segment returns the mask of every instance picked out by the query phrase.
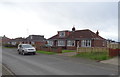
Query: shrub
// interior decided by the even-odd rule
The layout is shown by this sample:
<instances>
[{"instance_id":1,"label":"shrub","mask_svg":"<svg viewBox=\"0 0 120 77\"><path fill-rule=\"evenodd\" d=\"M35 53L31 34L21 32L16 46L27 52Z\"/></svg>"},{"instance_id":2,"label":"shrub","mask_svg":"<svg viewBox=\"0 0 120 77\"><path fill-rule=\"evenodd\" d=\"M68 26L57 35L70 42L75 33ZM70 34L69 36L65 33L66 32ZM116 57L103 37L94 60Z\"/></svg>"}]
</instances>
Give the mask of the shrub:
<instances>
[{"instance_id":1,"label":"shrub","mask_svg":"<svg viewBox=\"0 0 120 77\"><path fill-rule=\"evenodd\" d=\"M12 48L13 47L17 47L19 45L17 44L15 45L7 44L2 45L5 47L11 47Z\"/></svg>"}]
</instances>

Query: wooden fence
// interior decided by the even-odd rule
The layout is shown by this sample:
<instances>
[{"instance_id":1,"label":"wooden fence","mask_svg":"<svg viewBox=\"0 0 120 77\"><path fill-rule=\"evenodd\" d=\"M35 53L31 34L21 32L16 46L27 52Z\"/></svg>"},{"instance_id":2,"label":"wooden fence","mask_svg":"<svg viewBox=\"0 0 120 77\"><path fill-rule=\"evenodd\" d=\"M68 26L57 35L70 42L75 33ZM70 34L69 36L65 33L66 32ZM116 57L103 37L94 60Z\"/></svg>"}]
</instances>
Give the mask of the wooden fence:
<instances>
[{"instance_id":1,"label":"wooden fence","mask_svg":"<svg viewBox=\"0 0 120 77\"><path fill-rule=\"evenodd\" d=\"M116 49L104 47L81 47L77 48L77 53L84 52L108 52L108 54L110 57L119 56L120 56L120 49Z\"/></svg>"},{"instance_id":2,"label":"wooden fence","mask_svg":"<svg viewBox=\"0 0 120 77\"><path fill-rule=\"evenodd\" d=\"M77 50L78 54L80 52L109 52L109 48L103 47L81 47L77 48Z\"/></svg>"},{"instance_id":3,"label":"wooden fence","mask_svg":"<svg viewBox=\"0 0 120 77\"><path fill-rule=\"evenodd\" d=\"M107 44L107 47L113 49L119 49L120 48L120 44L116 43L111 43Z\"/></svg>"}]
</instances>

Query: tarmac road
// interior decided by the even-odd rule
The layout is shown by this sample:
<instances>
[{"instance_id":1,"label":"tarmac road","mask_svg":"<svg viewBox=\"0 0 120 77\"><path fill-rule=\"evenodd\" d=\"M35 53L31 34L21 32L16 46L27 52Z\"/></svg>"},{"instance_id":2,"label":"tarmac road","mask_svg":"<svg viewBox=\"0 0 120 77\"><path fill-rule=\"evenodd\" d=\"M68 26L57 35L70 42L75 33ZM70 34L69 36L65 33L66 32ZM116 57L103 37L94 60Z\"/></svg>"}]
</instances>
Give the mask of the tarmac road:
<instances>
[{"instance_id":1,"label":"tarmac road","mask_svg":"<svg viewBox=\"0 0 120 77\"><path fill-rule=\"evenodd\" d=\"M118 75L118 67L113 65L106 64L100 63L85 59L69 57L62 56L56 55L36 54L38 55L28 55L22 56L24 55L20 55L17 53L17 49L11 48L12 49L8 48L3 48L2 51L2 62L8 67L17 75Z\"/></svg>"}]
</instances>

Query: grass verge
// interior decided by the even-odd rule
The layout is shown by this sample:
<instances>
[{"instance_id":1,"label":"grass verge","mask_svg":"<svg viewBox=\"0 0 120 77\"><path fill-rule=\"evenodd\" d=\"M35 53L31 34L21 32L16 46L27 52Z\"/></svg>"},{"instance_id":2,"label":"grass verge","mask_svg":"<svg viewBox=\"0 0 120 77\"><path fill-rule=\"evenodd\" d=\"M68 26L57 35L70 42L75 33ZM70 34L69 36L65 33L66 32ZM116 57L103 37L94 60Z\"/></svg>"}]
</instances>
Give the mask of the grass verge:
<instances>
[{"instance_id":1,"label":"grass verge","mask_svg":"<svg viewBox=\"0 0 120 77\"><path fill-rule=\"evenodd\" d=\"M91 59L96 60L100 60L98 61L110 59L109 55L108 57L108 52L82 52L78 54L74 57L79 57Z\"/></svg>"},{"instance_id":2,"label":"grass verge","mask_svg":"<svg viewBox=\"0 0 120 77\"><path fill-rule=\"evenodd\" d=\"M76 52L73 50L62 50L62 53L72 52Z\"/></svg>"},{"instance_id":3,"label":"grass verge","mask_svg":"<svg viewBox=\"0 0 120 77\"><path fill-rule=\"evenodd\" d=\"M35 51L38 53L46 54L50 55L57 54L55 52L51 52L45 51Z\"/></svg>"}]
</instances>

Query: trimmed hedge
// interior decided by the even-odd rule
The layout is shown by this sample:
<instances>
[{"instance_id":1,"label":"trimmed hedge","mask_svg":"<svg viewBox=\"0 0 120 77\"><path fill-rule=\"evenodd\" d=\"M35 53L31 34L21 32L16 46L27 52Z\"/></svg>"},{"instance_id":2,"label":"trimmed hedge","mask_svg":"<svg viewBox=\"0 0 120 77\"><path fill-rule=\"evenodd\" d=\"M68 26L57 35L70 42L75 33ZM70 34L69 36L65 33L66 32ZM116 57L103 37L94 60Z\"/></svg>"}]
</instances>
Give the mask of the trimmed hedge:
<instances>
[{"instance_id":1,"label":"trimmed hedge","mask_svg":"<svg viewBox=\"0 0 120 77\"><path fill-rule=\"evenodd\" d=\"M7 44L2 45L5 47L17 47L19 45L17 44L15 45Z\"/></svg>"}]
</instances>

